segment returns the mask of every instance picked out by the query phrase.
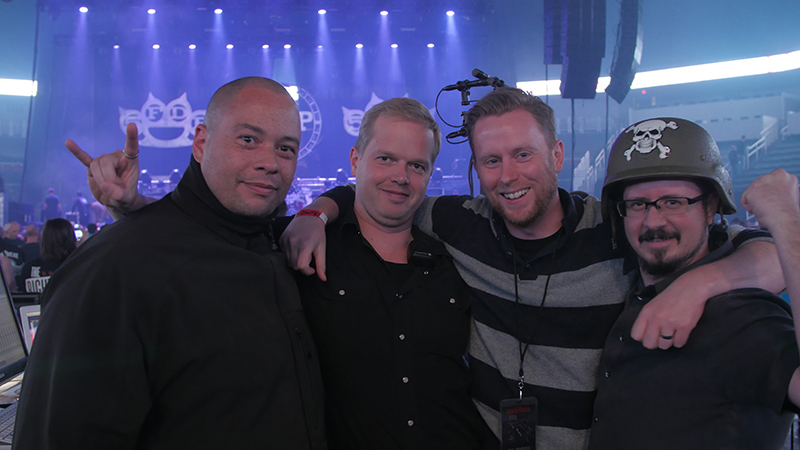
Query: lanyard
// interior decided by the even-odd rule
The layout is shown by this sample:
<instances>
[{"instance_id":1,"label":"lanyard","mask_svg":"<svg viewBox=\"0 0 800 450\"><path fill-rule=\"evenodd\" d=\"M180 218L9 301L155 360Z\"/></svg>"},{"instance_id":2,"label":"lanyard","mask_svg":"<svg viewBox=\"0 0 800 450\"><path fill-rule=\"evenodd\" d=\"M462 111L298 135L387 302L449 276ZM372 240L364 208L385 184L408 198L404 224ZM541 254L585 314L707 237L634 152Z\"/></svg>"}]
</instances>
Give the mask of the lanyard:
<instances>
[{"instance_id":1,"label":"lanyard","mask_svg":"<svg viewBox=\"0 0 800 450\"><path fill-rule=\"evenodd\" d=\"M517 334L519 353L519 368L518 377L519 398L523 399L524 379L524 370L523 366L526 353L538 329L539 323L543 314L549 284L552 274L548 275L545 285L543 294L539 308L540 310L535 323L532 329L529 340L523 347L522 331L522 327L520 323L520 318L522 315L518 284L519 278L517 271L517 263L516 252L512 243L515 301L517 305L517 315L516 319L517 325ZM555 249L553 252L552 264L555 262Z\"/></svg>"}]
</instances>

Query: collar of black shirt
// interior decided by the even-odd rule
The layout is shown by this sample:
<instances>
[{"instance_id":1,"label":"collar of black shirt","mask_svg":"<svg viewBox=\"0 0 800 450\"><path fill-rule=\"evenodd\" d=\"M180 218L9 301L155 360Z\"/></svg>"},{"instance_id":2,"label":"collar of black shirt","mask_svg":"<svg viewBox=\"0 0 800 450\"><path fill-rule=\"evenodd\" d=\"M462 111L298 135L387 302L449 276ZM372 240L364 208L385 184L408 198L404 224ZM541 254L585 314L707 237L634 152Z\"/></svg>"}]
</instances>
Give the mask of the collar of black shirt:
<instances>
[{"instance_id":1,"label":"collar of black shirt","mask_svg":"<svg viewBox=\"0 0 800 450\"><path fill-rule=\"evenodd\" d=\"M443 257L450 258L443 244L427 235L418 228L412 225L411 232L412 232L413 242L410 246L412 250L430 254L431 261ZM339 219L335 222L336 230L340 237L344 237L346 233L360 233L360 227L353 208L351 208L343 212ZM419 258L409 257L409 263L413 263L417 265L424 265L426 257L422 256Z\"/></svg>"}]
</instances>

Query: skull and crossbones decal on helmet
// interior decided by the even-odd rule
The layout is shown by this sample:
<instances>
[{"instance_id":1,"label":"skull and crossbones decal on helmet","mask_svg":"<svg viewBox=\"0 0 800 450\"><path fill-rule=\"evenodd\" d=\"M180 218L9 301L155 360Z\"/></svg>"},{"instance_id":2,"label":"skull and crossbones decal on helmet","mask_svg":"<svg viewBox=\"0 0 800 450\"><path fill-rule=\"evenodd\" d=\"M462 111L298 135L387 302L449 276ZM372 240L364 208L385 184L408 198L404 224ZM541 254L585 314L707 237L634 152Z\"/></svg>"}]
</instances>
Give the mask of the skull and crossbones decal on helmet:
<instances>
[{"instance_id":1,"label":"skull and crossbones decal on helmet","mask_svg":"<svg viewBox=\"0 0 800 450\"><path fill-rule=\"evenodd\" d=\"M627 160L630 161L632 152L635 150L642 154L646 154L652 152L656 147L659 151L659 159L666 159L670 151L669 147L664 145L659 141L665 128L677 129L678 125L674 121L666 122L662 120L647 120L631 126L624 133L633 132L633 145L623 153Z\"/></svg>"}]
</instances>

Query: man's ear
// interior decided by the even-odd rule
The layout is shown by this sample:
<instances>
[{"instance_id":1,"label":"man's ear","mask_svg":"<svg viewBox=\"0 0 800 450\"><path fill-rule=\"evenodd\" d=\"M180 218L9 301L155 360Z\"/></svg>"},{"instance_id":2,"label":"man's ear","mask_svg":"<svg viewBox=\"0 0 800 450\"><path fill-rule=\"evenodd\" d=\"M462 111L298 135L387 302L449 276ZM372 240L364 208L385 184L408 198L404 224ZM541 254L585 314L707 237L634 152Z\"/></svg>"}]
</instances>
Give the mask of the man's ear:
<instances>
[{"instance_id":1,"label":"man's ear","mask_svg":"<svg viewBox=\"0 0 800 450\"><path fill-rule=\"evenodd\" d=\"M204 152L204 148L208 140L208 131L207 127L203 124L198 124L195 129L195 132L192 147L192 153L194 158L198 163L202 163Z\"/></svg>"},{"instance_id":2,"label":"man's ear","mask_svg":"<svg viewBox=\"0 0 800 450\"><path fill-rule=\"evenodd\" d=\"M713 224L714 218L717 213L721 214L721 202L718 195L715 193L711 193L708 200L707 217L707 221L708 225Z\"/></svg>"},{"instance_id":3,"label":"man's ear","mask_svg":"<svg viewBox=\"0 0 800 450\"><path fill-rule=\"evenodd\" d=\"M360 156L357 148L355 146L351 148L350 155L351 173L353 177L357 177L357 168L359 161Z\"/></svg>"},{"instance_id":4,"label":"man's ear","mask_svg":"<svg viewBox=\"0 0 800 450\"><path fill-rule=\"evenodd\" d=\"M557 173L560 173L563 167L564 159L564 145L561 140L557 140L554 146L554 155L556 167L555 168Z\"/></svg>"}]
</instances>

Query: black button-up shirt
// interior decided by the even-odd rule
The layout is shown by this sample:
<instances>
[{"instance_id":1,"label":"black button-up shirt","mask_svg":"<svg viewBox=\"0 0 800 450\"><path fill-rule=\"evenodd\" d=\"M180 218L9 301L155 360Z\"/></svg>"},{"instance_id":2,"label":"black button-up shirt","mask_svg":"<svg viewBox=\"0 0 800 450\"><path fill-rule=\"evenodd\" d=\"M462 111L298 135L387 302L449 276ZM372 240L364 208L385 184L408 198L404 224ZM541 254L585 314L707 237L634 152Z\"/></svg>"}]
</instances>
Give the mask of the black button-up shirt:
<instances>
[{"instance_id":1,"label":"black button-up shirt","mask_svg":"<svg viewBox=\"0 0 800 450\"><path fill-rule=\"evenodd\" d=\"M408 267L394 267L381 259L361 233L354 212L344 211L340 220L327 228L327 282L322 282L315 276L298 275L298 283L309 324L319 350L326 397L326 417L330 449L459 449L481 448L479 441L483 423L468 393L470 377L465 357L470 327L470 292L458 274L443 246L414 228L412 248L420 250L421 257L411 258Z\"/></svg>"},{"instance_id":2,"label":"black button-up shirt","mask_svg":"<svg viewBox=\"0 0 800 450\"><path fill-rule=\"evenodd\" d=\"M605 344L598 374L598 390L589 445L589 449L740 449L744 448L765 449L782 447L793 414L787 413L787 391L792 375L800 364L791 314L787 303L767 291L756 289L739 289L709 298L702 316L684 348L648 350L630 337L630 330L642 307L665 289L682 273L700 265L714 261L726 255L727 248L720 248L686 269L647 287L640 281L628 296L625 309L612 329Z\"/></svg>"}]
</instances>

